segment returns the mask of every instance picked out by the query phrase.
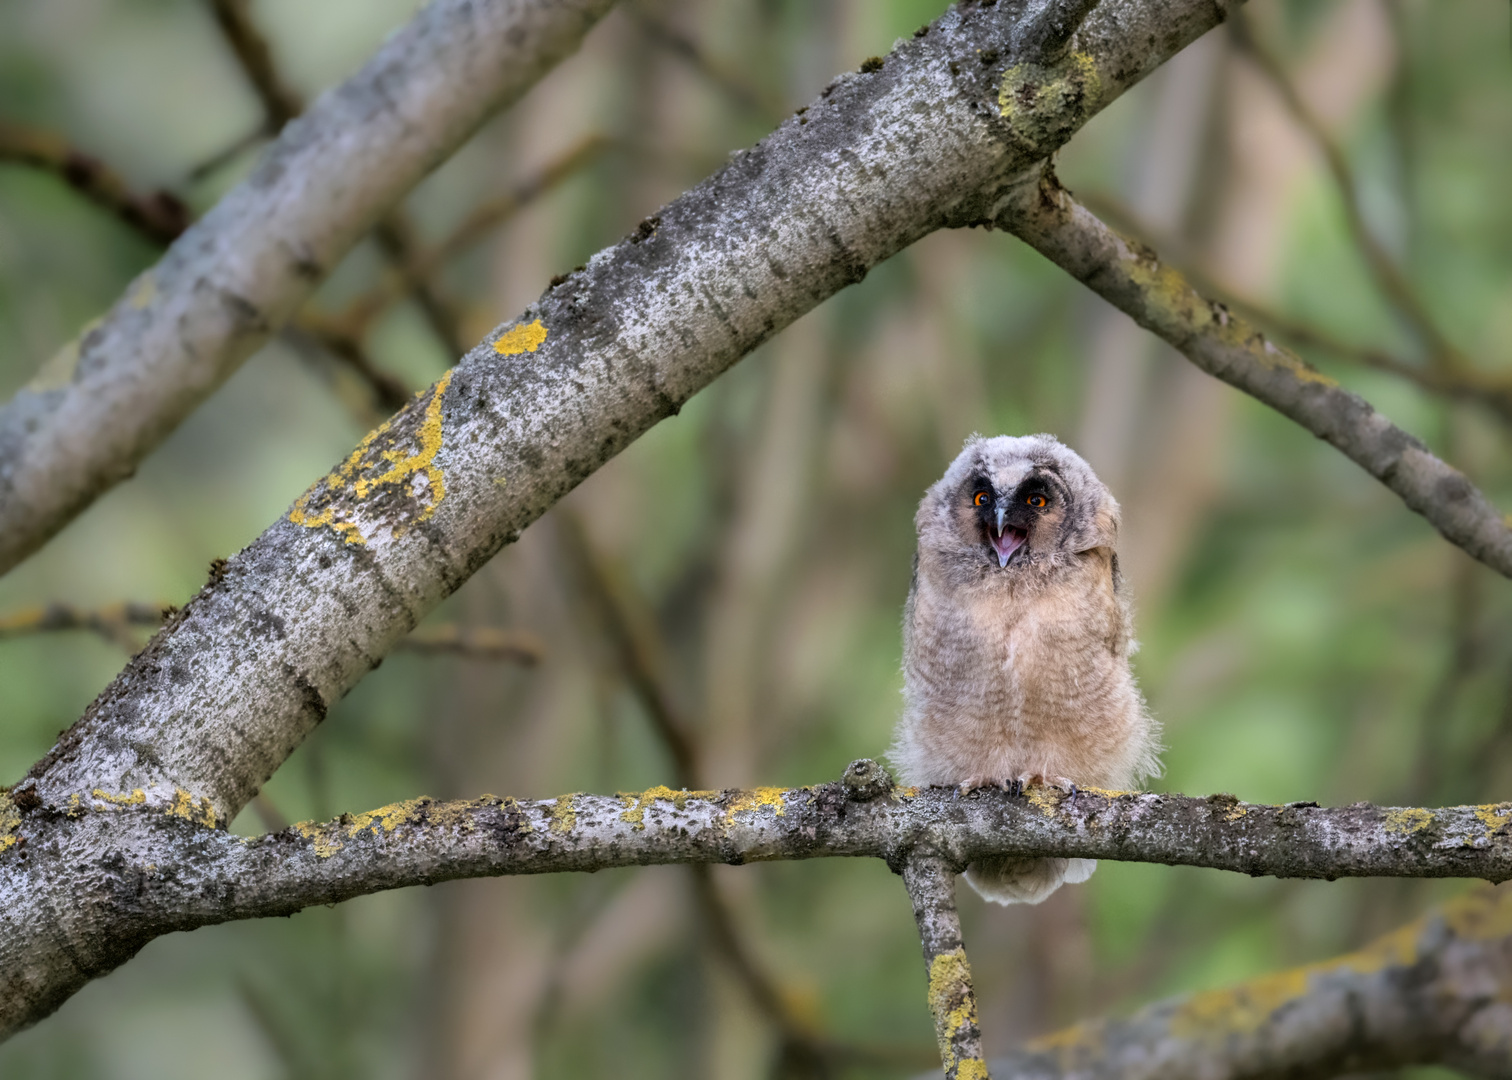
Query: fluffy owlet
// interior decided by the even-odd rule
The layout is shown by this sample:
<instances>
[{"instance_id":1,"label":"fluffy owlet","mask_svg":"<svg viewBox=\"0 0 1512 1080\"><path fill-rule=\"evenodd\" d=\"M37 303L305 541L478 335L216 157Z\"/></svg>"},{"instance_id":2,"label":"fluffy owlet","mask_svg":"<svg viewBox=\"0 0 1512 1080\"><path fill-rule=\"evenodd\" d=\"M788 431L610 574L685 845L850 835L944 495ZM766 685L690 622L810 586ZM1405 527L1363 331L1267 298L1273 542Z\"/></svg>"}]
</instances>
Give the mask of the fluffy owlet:
<instances>
[{"instance_id":1,"label":"fluffy owlet","mask_svg":"<svg viewBox=\"0 0 1512 1080\"><path fill-rule=\"evenodd\" d=\"M1133 648L1130 607L1115 555L1120 507L1084 460L1048 434L1022 437L971 438L943 476L926 492L915 518L918 540L914 575L904 614L904 707L891 755L905 783L962 787L1040 783L1124 789L1158 772L1158 725L1149 717L1128 661ZM982 896L997 903L1040 902L1064 882L1084 882L1095 869L1095 860L1004 858L975 861L965 877Z\"/></svg>"}]
</instances>

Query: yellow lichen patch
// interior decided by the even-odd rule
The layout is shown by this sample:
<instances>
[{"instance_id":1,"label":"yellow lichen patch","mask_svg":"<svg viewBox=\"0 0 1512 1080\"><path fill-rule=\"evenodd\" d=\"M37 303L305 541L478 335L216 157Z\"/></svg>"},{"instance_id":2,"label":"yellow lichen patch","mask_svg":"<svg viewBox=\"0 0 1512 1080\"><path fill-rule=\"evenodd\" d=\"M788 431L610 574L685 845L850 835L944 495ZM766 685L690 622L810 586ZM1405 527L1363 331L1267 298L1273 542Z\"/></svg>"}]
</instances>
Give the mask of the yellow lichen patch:
<instances>
[{"instance_id":1,"label":"yellow lichen patch","mask_svg":"<svg viewBox=\"0 0 1512 1080\"><path fill-rule=\"evenodd\" d=\"M401 412L367 434L340 466L306 491L289 512L290 521L308 528L331 527L349 544L364 545L366 540L357 522L351 519L357 508L338 496L348 490L359 504L382 488L397 488L406 484L417 499L423 492L425 505L414 518L412 524L429 520L446 496L444 473L435 461L443 440L443 399L454 372L449 370L431 389L431 395L419 424L405 442L414 441L414 450L395 447L382 450L374 461L371 452L375 444L392 431L396 420L405 415ZM374 476L361 475L380 462L388 467ZM322 509L313 510L310 503L323 494L326 500ZM401 523L393 528L394 537L402 536L409 525ZM422 491L414 490L423 477Z\"/></svg>"},{"instance_id":2,"label":"yellow lichen patch","mask_svg":"<svg viewBox=\"0 0 1512 1080\"><path fill-rule=\"evenodd\" d=\"M677 809L682 810L690 799L711 800L718 796L717 792L707 791L674 790L665 786L655 786L637 794L631 793L619 793L618 797L625 801L625 808L621 814L622 820L632 823L637 830L643 830L645 811L653 802L660 800L672 803Z\"/></svg>"},{"instance_id":3,"label":"yellow lichen patch","mask_svg":"<svg viewBox=\"0 0 1512 1080\"><path fill-rule=\"evenodd\" d=\"M570 832L576 825L576 811L574 803L575 794L569 794L559 797L554 803L550 815L550 823L549 828L552 833L563 834Z\"/></svg>"},{"instance_id":4,"label":"yellow lichen patch","mask_svg":"<svg viewBox=\"0 0 1512 1080\"><path fill-rule=\"evenodd\" d=\"M1033 784L1025 788L1025 796L1030 803L1044 815L1048 817L1054 816L1063 799L1063 793L1056 788L1042 784Z\"/></svg>"},{"instance_id":5,"label":"yellow lichen patch","mask_svg":"<svg viewBox=\"0 0 1512 1080\"><path fill-rule=\"evenodd\" d=\"M977 1021L974 999L971 992L970 970L964 949L958 946L954 951L937 954L930 963L928 997L944 1069L948 1076L959 1064L963 1069L972 1062L959 1062L955 1049L955 1040L967 1027L975 1026ZM957 1071L958 1076L972 1075L964 1071Z\"/></svg>"},{"instance_id":6,"label":"yellow lichen patch","mask_svg":"<svg viewBox=\"0 0 1512 1080\"><path fill-rule=\"evenodd\" d=\"M1234 822L1246 816L1250 811L1251 808L1241 803L1232 806L1224 813L1224 820L1227 822Z\"/></svg>"},{"instance_id":7,"label":"yellow lichen patch","mask_svg":"<svg viewBox=\"0 0 1512 1080\"><path fill-rule=\"evenodd\" d=\"M1269 1021L1278 1009L1306 993L1310 968L1298 968L1271 974L1231 987L1197 993L1181 1004L1170 1020L1170 1033L1177 1038L1221 1038L1227 1034L1251 1034Z\"/></svg>"},{"instance_id":8,"label":"yellow lichen patch","mask_svg":"<svg viewBox=\"0 0 1512 1080\"><path fill-rule=\"evenodd\" d=\"M738 792L727 806L725 817L727 823L733 823L736 814L747 811L754 811L763 806L772 806L777 816L785 816L784 789L777 787L759 787L752 789Z\"/></svg>"},{"instance_id":9,"label":"yellow lichen patch","mask_svg":"<svg viewBox=\"0 0 1512 1080\"><path fill-rule=\"evenodd\" d=\"M143 789L134 789L129 793L113 794L99 788L94 788L91 794L96 798L113 805L138 805L145 802L146 796Z\"/></svg>"},{"instance_id":10,"label":"yellow lichen patch","mask_svg":"<svg viewBox=\"0 0 1512 1080\"><path fill-rule=\"evenodd\" d=\"M494 343L494 350L501 355L506 356L535 352L549 335L541 320L537 319L530 323L513 327L500 336Z\"/></svg>"},{"instance_id":11,"label":"yellow lichen patch","mask_svg":"<svg viewBox=\"0 0 1512 1080\"><path fill-rule=\"evenodd\" d=\"M1131 796L1141 794L1137 791L1114 790L1078 785L1078 792L1094 795L1108 799L1115 799L1124 796Z\"/></svg>"},{"instance_id":12,"label":"yellow lichen patch","mask_svg":"<svg viewBox=\"0 0 1512 1080\"><path fill-rule=\"evenodd\" d=\"M1430 811L1420 808L1401 808L1387 812L1384 822L1385 832L1394 834L1411 835L1428 827L1433 822L1433 815Z\"/></svg>"},{"instance_id":13,"label":"yellow lichen patch","mask_svg":"<svg viewBox=\"0 0 1512 1080\"><path fill-rule=\"evenodd\" d=\"M7 850L15 845L18 840L18 831L21 824L21 819L19 811L10 797L8 792L0 791L0 852Z\"/></svg>"},{"instance_id":14,"label":"yellow lichen patch","mask_svg":"<svg viewBox=\"0 0 1512 1080\"><path fill-rule=\"evenodd\" d=\"M1484 836L1489 837L1506 825L1512 820L1512 804L1506 803L1480 805L1475 808L1475 816L1486 827Z\"/></svg>"},{"instance_id":15,"label":"yellow lichen patch","mask_svg":"<svg viewBox=\"0 0 1512 1080\"><path fill-rule=\"evenodd\" d=\"M1094 58L1085 52L1073 52L1060 64L1050 67L1031 61L1012 66L1003 74L998 97L1000 114L1010 121L1018 138L1032 146L1064 136L1088 116L1100 97L1101 85Z\"/></svg>"},{"instance_id":16,"label":"yellow lichen patch","mask_svg":"<svg viewBox=\"0 0 1512 1080\"><path fill-rule=\"evenodd\" d=\"M344 847L343 843L329 831L318 823L311 821L296 823L292 828L307 840L311 841L315 855L321 859L329 858Z\"/></svg>"},{"instance_id":17,"label":"yellow lichen patch","mask_svg":"<svg viewBox=\"0 0 1512 1080\"><path fill-rule=\"evenodd\" d=\"M1338 386L1337 381L1311 367L1293 354L1265 340L1262 347L1256 354L1263 364L1275 370L1284 370L1300 381L1330 387Z\"/></svg>"},{"instance_id":18,"label":"yellow lichen patch","mask_svg":"<svg viewBox=\"0 0 1512 1080\"><path fill-rule=\"evenodd\" d=\"M75 819L81 816L87 811L83 805L82 798L79 794L75 793L69 796L68 804L67 808L64 812L67 817L71 819Z\"/></svg>"},{"instance_id":19,"label":"yellow lichen patch","mask_svg":"<svg viewBox=\"0 0 1512 1080\"><path fill-rule=\"evenodd\" d=\"M433 803L431 799L423 797L395 803L370 811L354 815L347 827L348 837L355 838L362 832L370 830L375 834L393 832L399 825L408 822L421 808Z\"/></svg>"},{"instance_id":20,"label":"yellow lichen patch","mask_svg":"<svg viewBox=\"0 0 1512 1080\"><path fill-rule=\"evenodd\" d=\"M175 789L173 799L165 812L169 815L200 824L208 828L214 828L217 824L217 816L211 800L206 797L196 797L190 792L183 789Z\"/></svg>"}]
</instances>

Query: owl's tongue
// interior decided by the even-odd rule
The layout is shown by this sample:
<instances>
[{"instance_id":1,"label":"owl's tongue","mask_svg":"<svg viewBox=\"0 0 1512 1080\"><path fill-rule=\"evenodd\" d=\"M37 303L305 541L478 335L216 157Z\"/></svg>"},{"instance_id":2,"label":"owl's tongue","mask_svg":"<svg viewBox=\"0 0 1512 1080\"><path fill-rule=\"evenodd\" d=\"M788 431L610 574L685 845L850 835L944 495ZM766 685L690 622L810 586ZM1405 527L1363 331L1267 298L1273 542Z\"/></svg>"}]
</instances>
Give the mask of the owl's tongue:
<instances>
[{"instance_id":1,"label":"owl's tongue","mask_svg":"<svg viewBox=\"0 0 1512 1080\"><path fill-rule=\"evenodd\" d=\"M1000 567L1005 567L1013 554L1024 542L1026 538L1026 533L1011 526L1004 528L1002 534L995 537L989 536L989 540L998 557Z\"/></svg>"}]
</instances>

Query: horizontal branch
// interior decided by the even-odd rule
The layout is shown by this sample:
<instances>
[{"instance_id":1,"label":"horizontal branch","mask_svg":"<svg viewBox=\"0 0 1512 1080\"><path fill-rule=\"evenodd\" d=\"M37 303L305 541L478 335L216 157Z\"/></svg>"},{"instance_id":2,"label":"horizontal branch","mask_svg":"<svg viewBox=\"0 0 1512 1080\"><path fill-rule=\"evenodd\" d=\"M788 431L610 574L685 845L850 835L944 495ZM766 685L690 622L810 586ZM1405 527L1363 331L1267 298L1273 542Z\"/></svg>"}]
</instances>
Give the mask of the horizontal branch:
<instances>
[{"instance_id":1,"label":"horizontal branch","mask_svg":"<svg viewBox=\"0 0 1512 1080\"><path fill-rule=\"evenodd\" d=\"M45 806L29 781L0 798L0 1030L12 1030L44 1016L86 981L121 964L154 936L213 923L276 915L390 889L471 877L595 870L636 865L749 862L836 857L878 857L898 871L916 854L958 870L981 856L1070 857L1199 866L1250 874L1331 880L1349 876L1512 878L1512 803L1439 809L1248 804L1232 798L1030 788L1023 796L986 788L961 797L952 789L890 789L874 763L858 762L841 782L802 788L685 792L663 787L612 796L574 794L533 802L493 796L458 803L418 799L248 840L216 829L217 810L209 801L180 790L166 807L151 807L143 790L96 789L61 809ZM68 978L55 971L60 940L68 942Z\"/></svg>"},{"instance_id":2,"label":"horizontal branch","mask_svg":"<svg viewBox=\"0 0 1512 1080\"><path fill-rule=\"evenodd\" d=\"M348 250L398 199L461 144L492 111L519 98L578 43L613 0L435 0L395 33L364 68L285 127L248 177L178 239L158 264L140 276L107 314L45 365L35 380L0 409L0 573L26 557L106 489L133 473L146 454L288 319Z\"/></svg>"},{"instance_id":3,"label":"horizontal branch","mask_svg":"<svg viewBox=\"0 0 1512 1080\"><path fill-rule=\"evenodd\" d=\"M1512 893L1480 890L1455 900L1353 953L1326 961L1268 974L1227 987L1173 998L1146 1007L1128 1018L1091 1021L1028 1043L1023 1049L991 1062L993 1075L1021 1080L1315 1080L1415 1065L1443 1065L1480 1077L1512 1077L1507 1047L1507 1001L1512 998Z\"/></svg>"},{"instance_id":4,"label":"horizontal branch","mask_svg":"<svg viewBox=\"0 0 1512 1080\"><path fill-rule=\"evenodd\" d=\"M1161 263L1155 252L1114 232L1071 196L1048 167L1032 173L995 210L991 224L1013 233L1180 352L1201 369L1260 400L1335 447L1383 483L1455 545L1505 576L1512 576L1512 531L1506 519L1462 473L1435 457L1423 443L1390 422L1365 401L1276 344L1222 305L1203 298L1177 271Z\"/></svg>"}]
</instances>

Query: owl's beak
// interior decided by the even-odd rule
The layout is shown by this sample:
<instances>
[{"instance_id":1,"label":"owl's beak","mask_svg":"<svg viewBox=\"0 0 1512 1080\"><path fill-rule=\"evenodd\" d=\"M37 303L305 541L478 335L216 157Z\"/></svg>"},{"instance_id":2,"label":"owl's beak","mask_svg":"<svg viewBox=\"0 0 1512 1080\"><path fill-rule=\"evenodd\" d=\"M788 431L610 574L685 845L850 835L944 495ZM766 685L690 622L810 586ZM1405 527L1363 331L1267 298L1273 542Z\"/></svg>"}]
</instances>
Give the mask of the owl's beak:
<instances>
[{"instance_id":1,"label":"owl's beak","mask_svg":"<svg viewBox=\"0 0 1512 1080\"><path fill-rule=\"evenodd\" d=\"M998 536L990 537L990 542L998 558L1000 568L1007 566L1009 561L1017 550L1024 544L1027 538L1026 532L1008 525Z\"/></svg>"},{"instance_id":2,"label":"owl's beak","mask_svg":"<svg viewBox=\"0 0 1512 1080\"><path fill-rule=\"evenodd\" d=\"M999 505L995 509L996 519L996 535L1001 536L1003 532L1006 512L1006 507Z\"/></svg>"}]
</instances>

